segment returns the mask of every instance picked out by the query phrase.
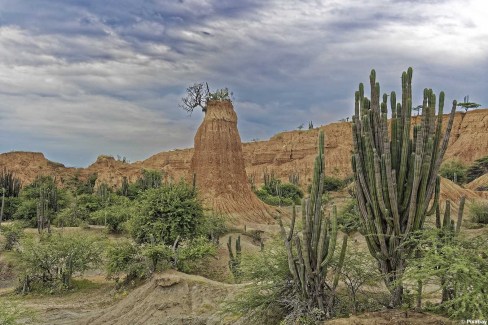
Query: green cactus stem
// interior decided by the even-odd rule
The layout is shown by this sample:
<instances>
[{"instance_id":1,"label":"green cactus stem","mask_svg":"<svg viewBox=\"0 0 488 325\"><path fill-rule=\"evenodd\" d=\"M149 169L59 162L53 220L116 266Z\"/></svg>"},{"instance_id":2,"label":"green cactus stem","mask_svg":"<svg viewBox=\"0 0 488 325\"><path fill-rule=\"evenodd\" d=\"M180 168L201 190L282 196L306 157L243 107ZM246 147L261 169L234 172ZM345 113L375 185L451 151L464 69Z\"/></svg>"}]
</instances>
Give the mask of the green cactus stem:
<instances>
[{"instance_id":1,"label":"green cactus stem","mask_svg":"<svg viewBox=\"0 0 488 325\"><path fill-rule=\"evenodd\" d=\"M424 89L422 111L419 124L413 127L413 138L411 133L412 99L412 78L413 70L410 68L402 74L402 96L398 104L395 92L390 93L391 124L388 124L388 97L385 93L380 103L380 86L376 79L376 73L372 69L370 77L371 99L364 97L364 87L361 83L355 95L355 110L352 127L354 149L352 157L352 164L355 180L357 198L363 231L371 254L377 261L385 282L391 293L390 307L395 307L401 305L403 288L401 280L405 267L405 260L411 251L402 244L409 235L417 230L422 229L426 216L434 212L438 203L438 194L440 183L438 179L438 173L448 142L456 108L456 101L454 101L445 133L442 136L443 111L445 94L441 92L438 99L431 89Z\"/></svg>"}]
</instances>

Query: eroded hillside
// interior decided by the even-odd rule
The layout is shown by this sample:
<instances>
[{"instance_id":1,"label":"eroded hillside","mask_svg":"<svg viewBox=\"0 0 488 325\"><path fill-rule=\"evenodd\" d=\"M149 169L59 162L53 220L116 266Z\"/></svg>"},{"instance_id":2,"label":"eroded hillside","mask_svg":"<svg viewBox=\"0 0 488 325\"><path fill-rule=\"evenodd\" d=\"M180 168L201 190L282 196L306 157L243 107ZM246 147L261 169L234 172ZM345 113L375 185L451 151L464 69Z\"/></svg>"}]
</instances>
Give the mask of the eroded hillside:
<instances>
[{"instance_id":1,"label":"eroded hillside","mask_svg":"<svg viewBox=\"0 0 488 325\"><path fill-rule=\"evenodd\" d=\"M111 157L105 156L100 156L95 163L86 168L68 168L61 164L52 162L46 159L42 153L20 152L12 152L0 154L0 168L5 167L14 172L26 184L32 182L37 175L55 175L60 183L64 182L67 178L77 175L81 178L85 178L94 173L98 175L97 183L105 182L113 186L121 184L123 177L128 177L129 181L135 181L140 174L142 169L155 169L164 171L167 178L177 179L188 176L190 172L193 149L183 149L159 153L145 160L129 164L118 161ZM286 181L291 173L299 174L301 184L306 184L310 181L316 149L316 141L319 128L311 130L282 132L265 141L258 141L243 144L243 153L247 175L253 177L257 184L261 183L264 171L271 172ZM448 149L445 156L445 160L456 159L464 163L469 164L481 157L488 155L488 109L478 109L466 113L460 112L456 113ZM352 147L351 122L338 122L319 127L326 133L326 162L327 174L345 178L351 173L350 160L350 154ZM446 125L448 116L444 115L444 126Z\"/></svg>"}]
</instances>

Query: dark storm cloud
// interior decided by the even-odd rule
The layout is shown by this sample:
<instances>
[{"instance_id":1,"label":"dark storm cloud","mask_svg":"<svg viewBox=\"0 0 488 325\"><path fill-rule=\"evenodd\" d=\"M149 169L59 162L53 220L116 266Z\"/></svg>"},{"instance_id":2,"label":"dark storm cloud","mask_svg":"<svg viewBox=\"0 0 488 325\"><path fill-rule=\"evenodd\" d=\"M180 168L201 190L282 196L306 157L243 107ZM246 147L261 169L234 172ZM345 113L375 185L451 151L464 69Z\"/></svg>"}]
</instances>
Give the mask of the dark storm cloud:
<instances>
[{"instance_id":1,"label":"dark storm cloud","mask_svg":"<svg viewBox=\"0 0 488 325\"><path fill-rule=\"evenodd\" d=\"M228 87L235 92L235 105L239 118L239 127L243 140L264 139L276 133L313 120L315 125L326 124L350 115L353 107L353 95L358 83L367 81L370 69L375 67L384 91L398 90L401 72L409 66L414 66L414 86L417 95L426 86L445 91L449 100L470 94L472 99L485 105L488 101L486 71L488 67L488 26L485 18L487 13L483 1L302 1L164 0L75 1L47 0L25 1L1 0L0 7L0 127L8 136L0 138L0 152L16 149L43 151L52 159L70 164L87 165L98 154L119 154L133 160L142 159L159 151L192 145L194 133L203 115L198 111L190 117L177 108L187 86L197 81L208 81L212 88Z\"/></svg>"}]
</instances>

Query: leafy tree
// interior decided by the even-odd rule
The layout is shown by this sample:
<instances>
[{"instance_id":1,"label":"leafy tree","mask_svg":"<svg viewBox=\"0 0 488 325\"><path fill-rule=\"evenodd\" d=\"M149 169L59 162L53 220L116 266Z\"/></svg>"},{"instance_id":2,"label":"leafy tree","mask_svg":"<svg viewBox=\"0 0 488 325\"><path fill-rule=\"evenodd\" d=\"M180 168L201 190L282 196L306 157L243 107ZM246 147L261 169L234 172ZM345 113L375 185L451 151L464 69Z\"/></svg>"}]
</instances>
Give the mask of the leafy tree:
<instances>
[{"instance_id":1,"label":"leafy tree","mask_svg":"<svg viewBox=\"0 0 488 325\"><path fill-rule=\"evenodd\" d=\"M469 102L469 95L467 95L466 97L465 95L463 102L461 102L457 103L457 106L465 109L465 111L466 113L469 109L474 108L474 109L480 107L481 105L477 103L471 102Z\"/></svg>"},{"instance_id":2,"label":"leafy tree","mask_svg":"<svg viewBox=\"0 0 488 325\"><path fill-rule=\"evenodd\" d=\"M207 102L210 100L218 100L216 101L230 100L231 94L227 88L220 89L212 93L209 88L207 83L196 83L186 89L186 96L182 98L182 103L178 106L191 114L195 108L200 107L204 113L206 110Z\"/></svg>"},{"instance_id":3,"label":"leafy tree","mask_svg":"<svg viewBox=\"0 0 488 325\"><path fill-rule=\"evenodd\" d=\"M148 190L141 194L137 201L137 213L128 221L129 232L134 240L139 243L164 243L168 245L172 245L178 237L183 239L196 237L197 227L203 218L203 209L196 192L192 187L183 182L174 184L168 184L158 188Z\"/></svg>"}]
</instances>

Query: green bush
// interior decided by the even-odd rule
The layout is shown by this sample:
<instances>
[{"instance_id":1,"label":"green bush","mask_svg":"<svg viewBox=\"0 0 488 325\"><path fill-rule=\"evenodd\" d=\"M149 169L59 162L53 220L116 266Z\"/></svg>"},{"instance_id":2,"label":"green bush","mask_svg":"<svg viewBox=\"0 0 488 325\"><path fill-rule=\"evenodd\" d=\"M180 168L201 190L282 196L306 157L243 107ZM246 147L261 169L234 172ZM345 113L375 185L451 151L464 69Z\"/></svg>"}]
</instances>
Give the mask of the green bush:
<instances>
[{"instance_id":1,"label":"green bush","mask_svg":"<svg viewBox=\"0 0 488 325\"><path fill-rule=\"evenodd\" d=\"M473 222L481 224L488 224L488 202L484 201L475 201L470 205L469 210L469 214L472 222Z\"/></svg>"},{"instance_id":2,"label":"green bush","mask_svg":"<svg viewBox=\"0 0 488 325\"><path fill-rule=\"evenodd\" d=\"M69 205L70 198L66 190L58 188L53 178L49 176L38 176L35 181L22 189L19 196L20 200L18 207L13 217L18 220L24 220L29 223L29 225L33 227L37 226L37 209L40 198L41 189L48 194L47 195L48 200L46 210L46 217L52 222L55 218L57 213ZM55 192L55 195L50 194Z\"/></svg>"},{"instance_id":3,"label":"green bush","mask_svg":"<svg viewBox=\"0 0 488 325\"><path fill-rule=\"evenodd\" d=\"M140 195L137 201L137 211L134 215L128 222L128 226L129 232L134 240L138 243L163 243L171 246L177 238L184 239L190 239L196 236L198 226L204 217L202 205L192 187L183 182L174 184L170 184L154 189L149 189Z\"/></svg>"},{"instance_id":4,"label":"green bush","mask_svg":"<svg viewBox=\"0 0 488 325\"><path fill-rule=\"evenodd\" d=\"M339 229L347 234L351 234L357 231L360 231L361 226L361 222L359 213L357 205L357 200L351 199L340 211L337 218Z\"/></svg>"},{"instance_id":5,"label":"green bush","mask_svg":"<svg viewBox=\"0 0 488 325\"><path fill-rule=\"evenodd\" d=\"M124 229L125 223L129 220L133 213L132 203L127 197L114 196L112 199L111 204L101 209L94 212L90 214L90 220L95 224L106 225L108 231L112 233L121 233Z\"/></svg>"},{"instance_id":6,"label":"green bush","mask_svg":"<svg viewBox=\"0 0 488 325\"><path fill-rule=\"evenodd\" d=\"M338 178L331 176L327 176L327 174L324 178L324 190L327 191L337 191L341 190L344 186L344 181Z\"/></svg>"},{"instance_id":7,"label":"green bush","mask_svg":"<svg viewBox=\"0 0 488 325\"><path fill-rule=\"evenodd\" d=\"M440 303L432 305L428 309L445 314L454 319L486 319L488 315L488 301L485 297L488 284L488 260L485 255L488 250L488 240L486 236L466 238L461 234L453 237L448 241L438 230L428 231L424 230L416 242L417 246L420 250L419 258L410 259L404 278L404 283L415 284L413 289L415 290L417 281L441 287L447 292L447 298Z\"/></svg>"},{"instance_id":8,"label":"green bush","mask_svg":"<svg viewBox=\"0 0 488 325\"><path fill-rule=\"evenodd\" d=\"M107 262L106 266L107 270L107 277L110 279L115 279L118 284L121 276L125 276L123 282L125 284L146 278L150 273L150 269L147 258L144 255L141 247L132 241L126 240L124 241L120 241L110 246L107 251Z\"/></svg>"},{"instance_id":9,"label":"green bush","mask_svg":"<svg viewBox=\"0 0 488 325\"><path fill-rule=\"evenodd\" d=\"M32 291L43 291L54 292L72 288L72 278L74 273L81 273L89 269L93 269L101 263L102 245L102 238L79 233L67 233L65 234L54 234L44 235L39 238L26 237L20 244L19 253L20 268L21 270L19 290L24 293Z\"/></svg>"},{"instance_id":10,"label":"green bush","mask_svg":"<svg viewBox=\"0 0 488 325\"><path fill-rule=\"evenodd\" d=\"M443 163L442 164L439 173L441 176L459 184L462 184L466 182L467 168L466 166L459 161L455 160L450 160Z\"/></svg>"},{"instance_id":11,"label":"green bush","mask_svg":"<svg viewBox=\"0 0 488 325\"><path fill-rule=\"evenodd\" d=\"M467 170L467 182L470 182L479 177L487 173L488 173L488 156L486 156L476 160Z\"/></svg>"},{"instance_id":12,"label":"green bush","mask_svg":"<svg viewBox=\"0 0 488 325\"><path fill-rule=\"evenodd\" d=\"M263 251L252 254L243 253L240 268L242 275L243 282L251 282L237 293L232 300L226 301L222 307L223 313L235 316L245 317L246 324L278 324L288 313L287 303L289 297L293 296L292 277L289 270L287 255L285 248L280 238L274 238L271 242L267 244Z\"/></svg>"},{"instance_id":13,"label":"green bush","mask_svg":"<svg viewBox=\"0 0 488 325\"><path fill-rule=\"evenodd\" d=\"M227 227L225 224L225 217L221 215L210 214L206 214L200 221L197 227L197 236L202 236L207 238L213 242L217 243L220 237L228 231Z\"/></svg>"},{"instance_id":14,"label":"green bush","mask_svg":"<svg viewBox=\"0 0 488 325\"><path fill-rule=\"evenodd\" d=\"M294 201L293 199L285 197L280 197L272 195L266 191L267 190L263 187L255 192L255 193L260 200L269 205L276 206L289 206L293 205Z\"/></svg>"},{"instance_id":15,"label":"green bush","mask_svg":"<svg viewBox=\"0 0 488 325\"><path fill-rule=\"evenodd\" d=\"M111 246L107 252L107 271L108 277L114 279L119 282L121 276L125 276L123 282L125 284L146 278L153 272L170 267L183 272L191 272L194 266L198 264L202 258L216 254L216 246L203 237L199 237L191 240L187 240L177 243L176 248L162 243L148 243L141 245L131 241L123 241Z\"/></svg>"},{"instance_id":16,"label":"green bush","mask_svg":"<svg viewBox=\"0 0 488 325\"><path fill-rule=\"evenodd\" d=\"M18 221L15 221L8 225L3 224L0 228L0 234L4 235L5 240L4 247L5 250L11 250L16 246L23 235L24 228L22 223Z\"/></svg>"},{"instance_id":17,"label":"green bush","mask_svg":"<svg viewBox=\"0 0 488 325\"><path fill-rule=\"evenodd\" d=\"M281 196L285 198L290 198L296 204L300 204L302 198L303 198L304 194L302 190L296 185L289 183L283 183L285 184L281 184L280 188L281 192Z\"/></svg>"}]
</instances>

